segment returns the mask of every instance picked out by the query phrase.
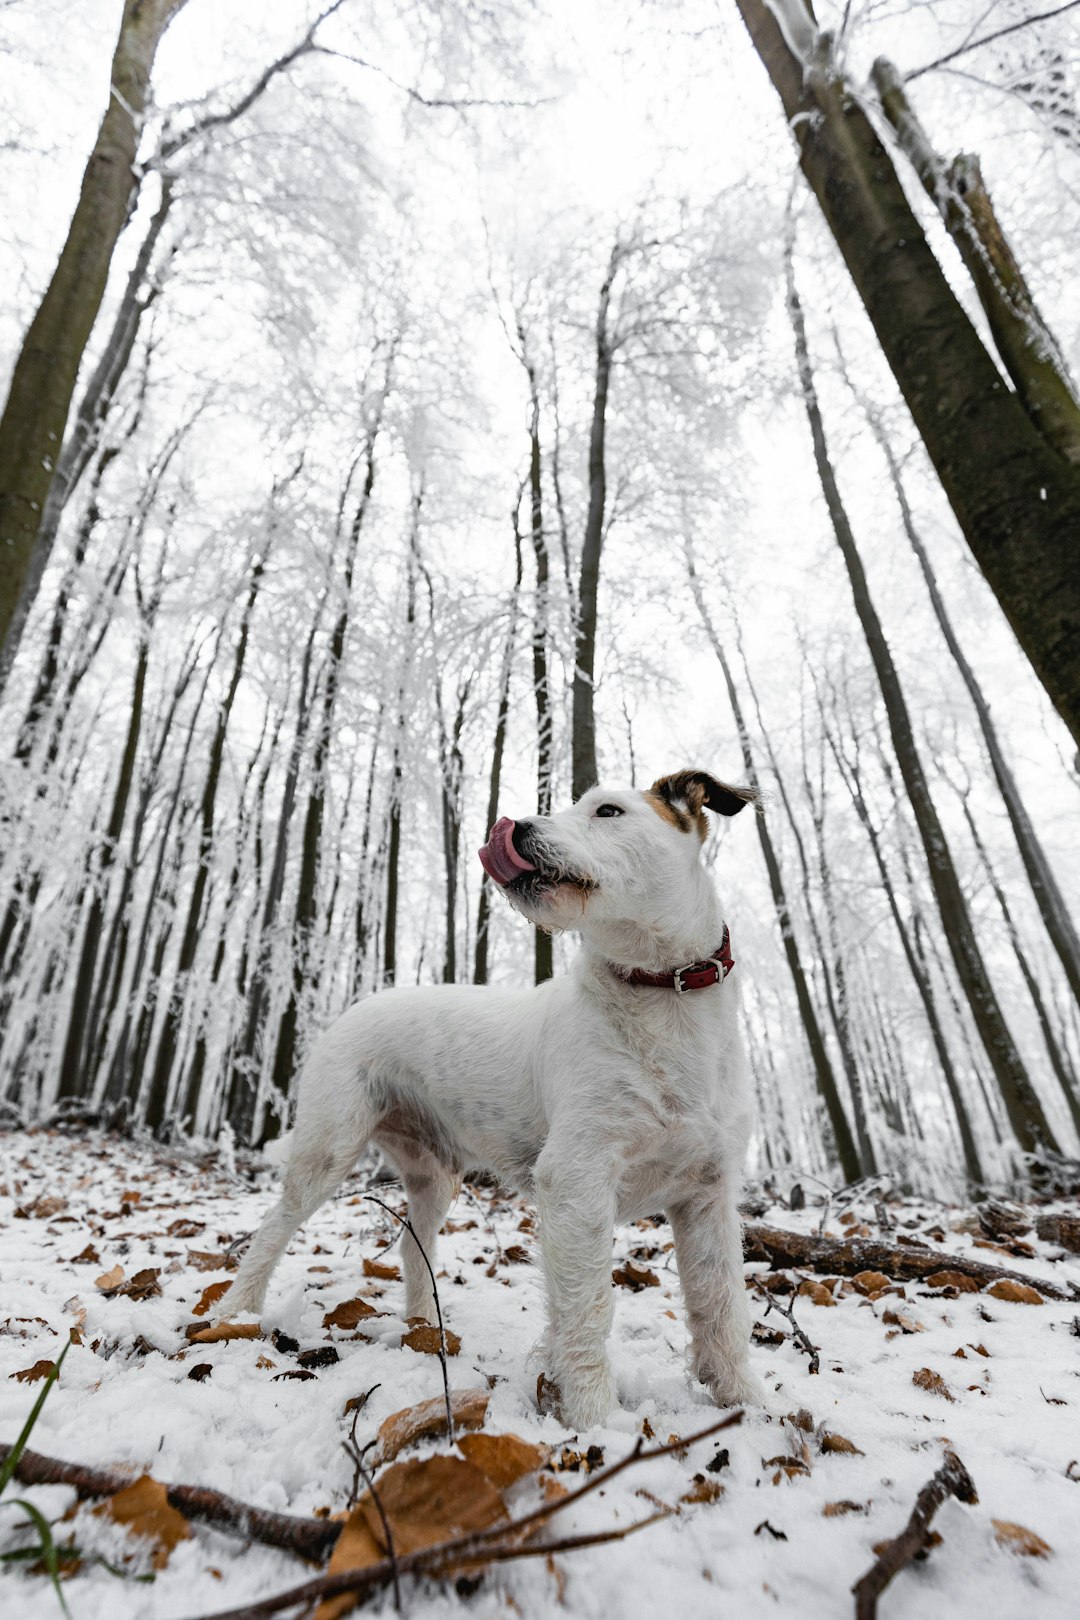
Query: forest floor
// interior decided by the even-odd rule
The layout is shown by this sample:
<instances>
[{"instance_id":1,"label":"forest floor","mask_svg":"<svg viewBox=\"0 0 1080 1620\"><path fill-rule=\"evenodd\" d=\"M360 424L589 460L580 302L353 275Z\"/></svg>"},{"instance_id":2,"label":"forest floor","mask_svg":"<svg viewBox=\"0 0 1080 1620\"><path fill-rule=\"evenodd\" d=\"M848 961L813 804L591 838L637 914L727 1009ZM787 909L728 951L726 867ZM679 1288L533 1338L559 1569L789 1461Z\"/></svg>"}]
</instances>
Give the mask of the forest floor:
<instances>
[{"instance_id":1,"label":"forest floor","mask_svg":"<svg viewBox=\"0 0 1080 1620\"><path fill-rule=\"evenodd\" d=\"M933 1522L942 1542L898 1573L878 1602L885 1619L1074 1617L1080 1581L1080 1304L1063 1298L1035 1303L946 1285L819 1277L748 1264L755 1286L753 1364L769 1391L770 1408L684 1451L641 1460L549 1517L532 1544L621 1529L668 1507L671 1515L624 1540L499 1563L443 1583L401 1579L403 1612L422 1617L669 1617L797 1615L813 1620L853 1615L852 1585L875 1563L875 1545L901 1533L919 1493L952 1447L975 1481L977 1504L946 1498ZM395 1266L396 1221L361 1195L368 1181L355 1178L299 1234L273 1280L261 1338L192 1344L184 1334L208 1285L229 1279L231 1244L255 1225L273 1195L271 1175L245 1176L220 1157L196 1160L110 1136L42 1130L0 1136L0 1442L13 1443L65 1339L78 1330L28 1444L51 1459L218 1490L262 1510L324 1519L349 1507L357 1474L343 1442L367 1443L390 1414L443 1395L439 1357L404 1345L399 1283L370 1272ZM534 1222L527 1205L466 1187L452 1211L438 1254L441 1302L461 1349L448 1360L451 1389L489 1394L483 1434L519 1436L529 1447L478 1445L450 1476L450 1519L498 1483L494 1511L519 1517L563 1488L574 1492L645 1439L647 1450L707 1427L721 1416L684 1374L685 1338L669 1228L662 1221L619 1229L615 1244L617 1300L611 1351L622 1406L605 1427L577 1437L537 1410L534 1350L543 1316ZM29 1544L28 1522L11 1498L28 1499L83 1556L61 1584L73 1620L177 1620L248 1607L319 1575L322 1568L275 1547L153 1510L151 1539L135 1539L112 1512L65 1485L11 1484L0 1504L0 1552ZM1080 1258L1030 1232L989 1249L972 1211L912 1200L812 1203L798 1212L760 1200L755 1215L793 1231L919 1240L1069 1289L1080 1282ZM24 1620L62 1614L48 1576L16 1561L5 1566L0 1608ZM388 1498L447 1445L430 1437L374 1471ZM399 1552L431 1540L432 1490L415 1494L416 1536L396 1524ZM818 1372L764 1285L780 1290L774 1294L817 1350ZM351 1328L325 1324L338 1305L361 1298L368 1304L337 1313ZM364 1607L391 1613L387 1589ZM399 1189L379 1187L379 1196L401 1208Z\"/></svg>"}]
</instances>

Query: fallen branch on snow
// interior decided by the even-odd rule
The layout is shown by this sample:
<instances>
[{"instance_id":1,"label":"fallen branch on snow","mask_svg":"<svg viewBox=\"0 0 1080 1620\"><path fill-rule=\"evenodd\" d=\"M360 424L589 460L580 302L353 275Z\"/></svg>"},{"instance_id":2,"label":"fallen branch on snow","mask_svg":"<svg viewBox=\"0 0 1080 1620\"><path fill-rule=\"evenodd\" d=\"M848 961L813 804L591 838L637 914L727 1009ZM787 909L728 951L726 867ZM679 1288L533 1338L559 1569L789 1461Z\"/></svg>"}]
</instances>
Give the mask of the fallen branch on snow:
<instances>
[{"instance_id":1,"label":"fallen branch on snow","mask_svg":"<svg viewBox=\"0 0 1080 1620\"><path fill-rule=\"evenodd\" d=\"M193 1522L202 1522L222 1532L282 1549L307 1559L320 1562L329 1555L341 1532L341 1523L273 1512L250 1505L206 1487L182 1485L166 1486L168 1503ZM80 1497L109 1497L130 1487L135 1475L99 1469L52 1458L29 1450L22 1451L13 1478L26 1485L62 1484L75 1487ZM0 1467L12 1448L0 1443Z\"/></svg>"},{"instance_id":2,"label":"fallen branch on snow","mask_svg":"<svg viewBox=\"0 0 1080 1620\"><path fill-rule=\"evenodd\" d=\"M943 1464L919 1493L907 1525L900 1535L880 1545L877 1561L852 1589L856 1599L856 1620L876 1620L878 1598L895 1576L933 1545L930 1523L940 1505L950 1495L965 1503L974 1504L978 1500L974 1484L964 1465L953 1451L946 1449Z\"/></svg>"},{"instance_id":3,"label":"fallen branch on snow","mask_svg":"<svg viewBox=\"0 0 1080 1620\"><path fill-rule=\"evenodd\" d=\"M618 1462L591 1476L586 1484L564 1496L546 1501L524 1517L453 1539L395 1559L319 1577L271 1597L245 1606L201 1617L197 1620L264 1620L280 1611L348 1592L359 1601L392 1583L395 1574L444 1578L458 1568L488 1562L506 1562L522 1558L552 1555L622 1539L670 1515L674 1510L665 1507L655 1514L626 1526L535 1545L522 1545L525 1533L604 1486L629 1466L678 1452L743 1421L741 1409L690 1436L645 1450L640 1438L630 1453Z\"/></svg>"},{"instance_id":4,"label":"fallen branch on snow","mask_svg":"<svg viewBox=\"0 0 1080 1620\"><path fill-rule=\"evenodd\" d=\"M985 1285L1004 1278L1036 1288L1048 1299L1072 1300L1080 1296L1074 1286L1067 1291L1056 1283L919 1244L890 1244L877 1239L829 1237L817 1234L801 1234L757 1223L748 1223L744 1230L744 1247L746 1260L768 1260L771 1268L806 1267L819 1273L853 1276L864 1270L876 1270L899 1280L918 1281L942 1271L958 1272Z\"/></svg>"}]
</instances>

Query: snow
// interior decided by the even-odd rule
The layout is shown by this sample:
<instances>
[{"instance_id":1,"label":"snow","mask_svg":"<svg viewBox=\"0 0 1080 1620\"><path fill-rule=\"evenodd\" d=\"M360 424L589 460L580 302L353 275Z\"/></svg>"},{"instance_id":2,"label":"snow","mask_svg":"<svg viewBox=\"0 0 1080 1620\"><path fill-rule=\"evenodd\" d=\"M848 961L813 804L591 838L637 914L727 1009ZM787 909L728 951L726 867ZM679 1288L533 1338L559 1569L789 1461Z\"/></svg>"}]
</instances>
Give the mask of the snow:
<instances>
[{"instance_id":1,"label":"snow","mask_svg":"<svg viewBox=\"0 0 1080 1620\"><path fill-rule=\"evenodd\" d=\"M405 1586L407 1614L550 1617L799 1615L821 1620L853 1613L850 1587L874 1562L873 1544L898 1533L948 1441L976 1480L978 1506L947 1501L934 1521L944 1543L896 1578L879 1603L886 1620L977 1615L982 1620L1074 1616L1080 1576L1080 1482L1066 1473L1080 1453L1080 1342L1073 1303L1014 1304L975 1292L948 1298L918 1283L873 1300L840 1283L832 1309L795 1297L795 1317L821 1351L817 1377L790 1337L752 1352L772 1406L689 1454L638 1465L551 1523L552 1536L623 1525L679 1498L723 1446L731 1462L714 1475L726 1492L622 1542L558 1557L561 1584L540 1558L496 1568L469 1599L433 1585ZM361 1277L361 1257L379 1257L396 1223L360 1197L368 1178L359 1174L301 1232L272 1281L263 1340L188 1346L183 1331L203 1289L229 1271L195 1268L190 1253L220 1253L255 1225L272 1195L273 1178L262 1171L253 1186L222 1157L194 1158L104 1135L38 1130L0 1137L0 1439L14 1440L39 1388L12 1375L56 1353L83 1310L82 1344L73 1346L30 1441L31 1449L73 1462L151 1472L158 1481L208 1485L252 1504L302 1515L346 1506L353 1470L343 1450L345 1400L377 1385L356 1427L362 1443L388 1414L441 1392L438 1359L401 1348L400 1285ZM560 1446L572 1437L533 1404L543 1300L528 1207L484 1189L463 1190L439 1246L440 1299L463 1348L449 1365L455 1389L494 1381L486 1428ZM656 1273L660 1286L618 1291L611 1353L623 1409L584 1439L613 1463L630 1449L646 1418L659 1441L707 1426L718 1414L684 1375L685 1337L668 1226L637 1225L617 1232L613 1263L632 1258ZM208 1614L288 1588L312 1573L292 1556L195 1526L150 1585L121 1580L91 1564L65 1584L77 1620L170 1620ZM941 1247L1065 1285L1080 1281L1080 1260L1030 1235L1031 1260L975 1247L970 1212L899 1199L886 1204L894 1236L943 1232ZM84 1505L73 1526L78 1545L147 1571L148 1553ZM48 1580L8 1569L5 1612L31 1620L60 1614ZM333 1338L341 1359L307 1381L274 1380L297 1363L268 1339L275 1327L313 1348ZM841 1202L791 1212L782 1200L761 1213L769 1224L842 1234ZM360 1292L388 1315L364 1321L373 1343L322 1327L325 1312ZM94 1280L119 1263L128 1278L143 1267L160 1267L158 1298L103 1297ZM1047 1558L1023 1557L997 1546L991 1520L1019 1522L1051 1545ZM75 1501L69 1487L10 1488L55 1521ZM20 1513L0 1513L0 1549L26 1543ZM811 1471L789 1477L771 1461L806 1443ZM911 1382L923 1367L941 1375L955 1398L951 1403ZM823 1453L821 1427L850 1439L862 1454ZM767 1331L789 1327L761 1298L754 1313ZM925 1331L907 1333L884 1321L885 1311L903 1312ZM806 1434L782 1419L805 1408L819 1432ZM849 1211L880 1235L871 1201ZM823 1517L825 1505L841 1500L865 1510ZM52 1215L31 1211L46 1196L66 1200ZM178 1219L200 1225L189 1237L166 1233ZM201 1383L187 1376L198 1362L214 1369ZM529 1250L532 1262L505 1258L512 1246ZM99 1261L74 1261L91 1242Z\"/></svg>"}]
</instances>

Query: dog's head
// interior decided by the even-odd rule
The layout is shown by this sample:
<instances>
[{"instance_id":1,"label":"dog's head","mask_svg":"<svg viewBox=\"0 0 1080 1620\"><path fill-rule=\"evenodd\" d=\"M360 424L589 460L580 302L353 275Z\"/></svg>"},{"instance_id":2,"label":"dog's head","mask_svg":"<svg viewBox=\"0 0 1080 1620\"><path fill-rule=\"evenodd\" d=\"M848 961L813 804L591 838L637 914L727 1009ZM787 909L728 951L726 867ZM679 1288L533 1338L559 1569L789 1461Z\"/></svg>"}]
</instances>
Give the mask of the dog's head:
<instances>
[{"instance_id":1,"label":"dog's head","mask_svg":"<svg viewBox=\"0 0 1080 1620\"><path fill-rule=\"evenodd\" d=\"M685 770L660 778L646 791L623 787L593 787L569 809L552 816L497 821L479 855L485 870L529 920L548 930L585 929L590 921L657 923L688 894L700 865L700 849L709 829L706 811L731 817L757 798L753 789L731 786L702 771Z\"/></svg>"}]
</instances>

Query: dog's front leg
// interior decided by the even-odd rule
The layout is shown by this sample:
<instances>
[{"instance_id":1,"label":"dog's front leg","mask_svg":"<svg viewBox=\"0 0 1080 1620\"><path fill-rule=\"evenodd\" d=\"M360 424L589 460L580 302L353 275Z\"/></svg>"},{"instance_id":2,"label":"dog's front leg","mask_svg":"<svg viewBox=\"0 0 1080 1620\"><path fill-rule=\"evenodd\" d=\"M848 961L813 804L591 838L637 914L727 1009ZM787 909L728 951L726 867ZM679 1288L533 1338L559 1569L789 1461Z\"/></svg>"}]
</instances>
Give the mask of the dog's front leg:
<instances>
[{"instance_id":1,"label":"dog's front leg","mask_svg":"<svg viewBox=\"0 0 1080 1620\"><path fill-rule=\"evenodd\" d=\"M541 1249L547 1292L548 1325L545 1372L559 1388L562 1419L575 1429L586 1430L602 1422L616 1403L614 1383L605 1353L613 1315L611 1263L615 1215L614 1176L608 1175L601 1156L583 1152L581 1140L561 1145L549 1140L535 1170Z\"/></svg>"},{"instance_id":2,"label":"dog's front leg","mask_svg":"<svg viewBox=\"0 0 1080 1620\"><path fill-rule=\"evenodd\" d=\"M706 1386L717 1405L763 1404L764 1390L749 1368L750 1316L744 1283L741 1223L737 1207L737 1179L724 1174L668 1209L676 1246L676 1254L691 1342L691 1370Z\"/></svg>"}]
</instances>

